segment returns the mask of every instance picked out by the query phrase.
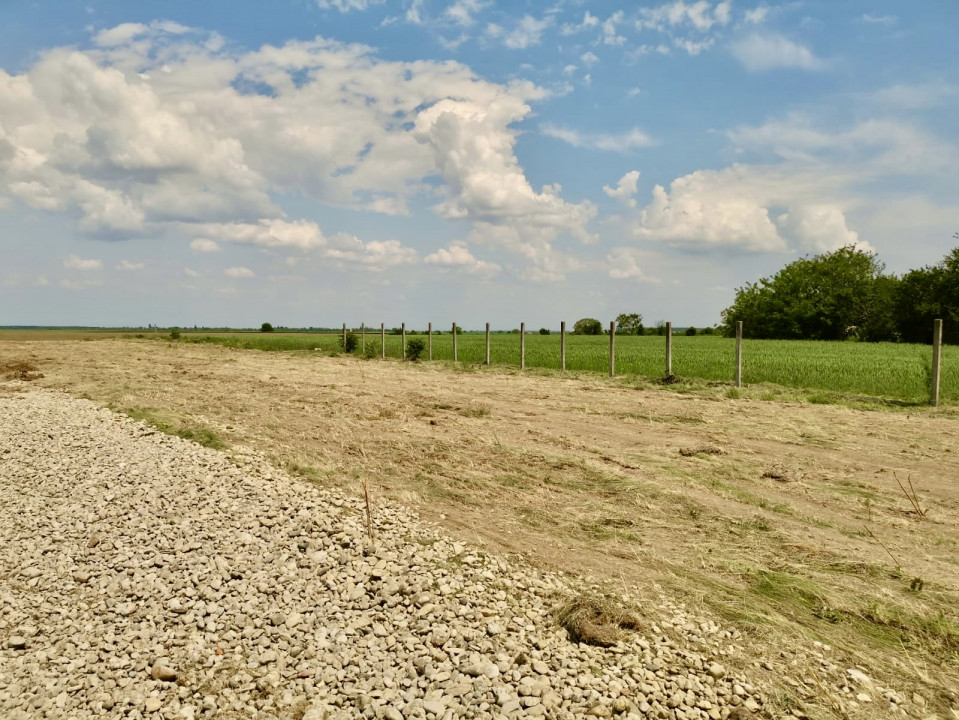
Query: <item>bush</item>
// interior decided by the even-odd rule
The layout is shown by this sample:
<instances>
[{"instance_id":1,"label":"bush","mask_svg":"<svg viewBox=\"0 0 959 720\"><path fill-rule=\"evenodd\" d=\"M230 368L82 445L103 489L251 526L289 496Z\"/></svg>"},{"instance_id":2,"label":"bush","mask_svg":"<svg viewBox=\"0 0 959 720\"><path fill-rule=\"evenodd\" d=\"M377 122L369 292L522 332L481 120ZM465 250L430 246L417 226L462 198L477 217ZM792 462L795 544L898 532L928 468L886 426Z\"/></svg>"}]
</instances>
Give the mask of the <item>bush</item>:
<instances>
[{"instance_id":1,"label":"bush","mask_svg":"<svg viewBox=\"0 0 959 720\"><path fill-rule=\"evenodd\" d=\"M260 331L264 333L271 332L275 331L272 324L268 322L264 322L261 326Z\"/></svg>"},{"instance_id":2,"label":"bush","mask_svg":"<svg viewBox=\"0 0 959 720\"><path fill-rule=\"evenodd\" d=\"M406 352L406 357L409 361L414 362L419 360L420 356L426 348L426 343L421 338L414 338L407 341Z\"/></svg>"},{"instance_id":3,"label":"bush","mask_svg":"<svg viewBox=\"0 0 959 720\"><path fill-rule=\"evenodd\" d=\"M352 331L348 331L345 336L340 338L339 343L344 352L349 353L353 353L356 349L359 343L359 339L356 333Z\"/></svg>"},{"instance_id":4,"label":"bush","mask_svg":"<svg viewBox=\"0 0 959 720\"><path fill-rule=\"evenodd\" d=\"M367 343L363 351L363 357L368 360L375 359L381 356L381 346L377 343Z\"/></svg>"},{"instance_id":5,"label":"bush","mask_svg":"<svg viewBox=\"0 0 959 720\"><path fill-rule=\"evenodd\" d=\"M601 335L603 331L602 323L598 320L593 318L583 318L575 322L573 329L573 334L582 335Z\"/></svg>"},{"instance_id":6,"label":"bush","mask_svg":"<svg viewBox=\"0 0 959 720\"><path fill-rule=\"evenodd\" d=\"M170 340L176 340L180 339L181 335L179 328L173 327L170 332Z\"/></svg>"},{"instance_id":7,"label":"bush","mask_svg":"<svg viewBox=\"0 0 959 720\"><path fill-rule=\"evenodd\" d=\"M539 330L539 334L542 335L550 335L551 333L550 329L544 328L540 328Z\"/></svg>"},{"instance_id":8,"label":"bush","mask_svg":"<svg viewBox=\"0 0 959 720\"><path fill-rule=\"evenodd\" d=\"M698 333L697 332L696 328L692 326L686 328L685 333L686 336L694 336Z\"/></svg>"}]
</instances>

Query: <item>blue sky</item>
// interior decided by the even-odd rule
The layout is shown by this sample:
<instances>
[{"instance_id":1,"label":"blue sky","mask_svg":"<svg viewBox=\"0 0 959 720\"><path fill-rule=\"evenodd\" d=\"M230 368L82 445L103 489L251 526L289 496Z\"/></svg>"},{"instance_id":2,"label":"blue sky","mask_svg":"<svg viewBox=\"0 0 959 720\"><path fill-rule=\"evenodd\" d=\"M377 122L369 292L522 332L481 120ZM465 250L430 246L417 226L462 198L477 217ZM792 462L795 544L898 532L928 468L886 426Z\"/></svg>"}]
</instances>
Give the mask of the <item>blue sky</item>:
<instances>
[{"instance_id":1,"label":"blue sky","mask_svg":"<svg viewBox=\"0 0 959 720\"><path fill-rule=\"evenodd\" d=\"M938 262L954 244L959 225L959 44L959 4L951 2L672 0L634 3L563 0L506 3L489 0L279 0L264 2L4 0L0 10L0 324L233 325L445 324L550 327L588 315L607 321L621 312L641 312L648 323L713 325L739 288L796 258L853 243L874 250L894 273Z\"/></svg>"}]
</instances>

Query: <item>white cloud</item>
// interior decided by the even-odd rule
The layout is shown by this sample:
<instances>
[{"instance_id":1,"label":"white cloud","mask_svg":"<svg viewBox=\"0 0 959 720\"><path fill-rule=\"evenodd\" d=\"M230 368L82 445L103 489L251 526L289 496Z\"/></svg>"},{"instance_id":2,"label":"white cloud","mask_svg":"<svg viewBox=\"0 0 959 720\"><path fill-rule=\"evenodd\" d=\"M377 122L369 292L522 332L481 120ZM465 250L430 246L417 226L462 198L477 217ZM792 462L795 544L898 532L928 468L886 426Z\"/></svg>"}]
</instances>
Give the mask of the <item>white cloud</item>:
<instances>
[{"instance_id":1,"label":"white cloud","mask_svg":"<svg viewBox=\"0 0 959 720\"><path fill-rule=\"evenodd\" d=\"M232 267L224 270L223 275L230 278L237 279L244 279L255 278L255 273L251 269L244 267Z\"/></svg>"},{"instance_id":2,"label":"white cloud","mask_svg":"<svg viewBox=\"0 0 959 720\"><path fill-rule=\"evenodd\" d=\"M609 277L614 279L635 280L647 280L639 263L641 252L635 248L623 247L614 247L606 257L606 262Z\"/></svg>"},{"instance_id":3,"label":"white cloud","mask_svg":"<svg viewBox=\"0 0 959 720\"><path fill-rule=\"evenodd\" d=\"M201 277L201 273L190 268L184 268L183 273L186 277L193 278Z\"/></svg>"},{"instance_id":4,"label":"white cloud","mask_svg":"<svg viewBox=\"0 0 959 720\"><path fill-rule=\"evenodd\" d=\"M98 270L102 268L102 261L97 259L82 259L75 255L71 254L64 261L64 267L68 269L87 271Z\"/></svg>"},{"instance_id":5,"label":"white cloud","mask_svg":"<svg viewBox=\"0 0 959 720\"><path fill-rule=\"evenodd\" d=\"M0 184L6 196L37 210L75 215L82 231L121 239L175 234L188 240L228 240L205 230L232 224L258 229L251 236L298 251L295 217L270 227L283 214L277 202L288 195L303 196L314 203L396 215L406 215L414 197L440 198L434 212L475 222L520 224L521 235L568 232L582 239L592 238L585 227L596 211L590 203L566 203L557 184L532 189L513 151L517 124L531 113L529 103L547 97L547 92L528 82L495 83L479 79L471 69L457 62L394 62L378 59L370 48L318 38L244 52L232 51L219 36L161 23L101 31L97 49L54 48L21 75L0 74ZM382 266L385 259L416 257L409 249L356 240L352 250L358 263ZM539 42L541 33L555 20L526 17L501 37L507 46L520 48ZM330 3L337 10L363 9L365 2Z\"/></svg>"},{"instance_id":6,"label":"white cloud","mask_svg":"<svg viewBox=\"0 0 959 720\"><path fill-rule=\"evenodd\" d=\"M190 247L193 251L207 253L220 251L220 246L214 241L207 238L197 238L190 243Z\"/></svg>"},{"instance_id":7,"label":"white cloud","mask_svg":"<svg viewBox=\"0 0 959 720\"><path fill-rule=\"evenodd\" d=\"M365 10L372 6L382 4L386 0L317 0L317 5L322 9L335 9L342 13L347 13L354 10L361 11Z\"/></svg>"},{"instance_id":8,"label":"white cloud","mask_svg":"<svg viewBox=\"0 0 959 720\"><path fill-rule=\"evenodd\" d=\"M594 53L587 51L580 56L580 60L589 68L593 67L597 63L599 62L599 59Z\"/></svg>"},{"instance_id":9,"label":"white cloud","mask_svg":"<svg viewBox=\"0 0 959 720\"><path fill-rule=\"evenodd\" d=\"M753 9L745 11L744 16L744 21L749 24L762 24L766 19L769 12L769 8L765 6L760 6Z\"/></svg>"},{"instance_id":10,"label":"white cloud","mask_svg":"<svg viewBox=\"0 0 959 720\"><path fill-rule=\"evenodd\" d=\"M599 24L599 19L587 10L584 14L582 22L575 24L564 24L561 29L561 34L565 36L573 35L598 26Z\"/></svg>"},{"instance_id":11,"label":"white cloud","mask_svg":"<svg viewBox=\"0 0 959 720\"><path fill-rule=\"evenodd\" d=\"M623 11L615 11L607 20L602 23L602 40L605 45L614 46L621 46L626 42L626 38L617 32L617 26L623 22L625 17Z\"/></svg>"},{"instance_id":12,"label":"white cloud","mask_svg":"<svg viewBox=\"0 0 959 720\"><path fill-rule=\"evenodd\" d=\"M121 260L117 266L117 270L126 271L136 271L141 270L145 267L145 263L138 263L132 262L125 260Z\"/></svg>"},{"instance_id":13,"label":"white cloud","mask_svg":"<svg viewBox=\"0 0 959 720\"><path fill-rule=\"evenodd\" d=\"M545 135L561 140L575 147L586 148L607 151L620 152L653 145L653 140L637 127L625 133L619 134L598 134L582 133L578 131L549 124L544 124L540 128Z\"/></svg>"},{"instance_id":14,"label":"white cloud","mask_svg":"<svg viewBox=\"0 0 959 720\"><path fill-rule=\"evenodd\" d=\"M729 0L723 0L714 5L706 0L699 0L687 3L683 0L676 1L653 7L640 8L636 25L638 29L652 29L661 30L685 26L690 26L701 32L708 31L717 25L723 26L729 23L731 14L731 4Z\"/></svg>"},{"instance_id":15,"label":"white cloud","mask_svg":"<svg viewBox=\"0 0 959 720\"><path fill-rule=\"evenodd\" d=\"M486 35L491 38L500 40L504 46L510 49L523 49L540 44L543 32L553 24L553 17L548 17L537 19L527 14L516 23L512 30L508 31L501 26L493 23L487 25Z\"/></svg>"},{"instance_id":16,"label":"white cloud","mask_svg":"<svg viewBox=\"0 0 959 720\"><path fill-rule=\"evenodd\" d=\"M495 275L501 271L501 267L496 264L477 259L464 244L452 244L446 248L441 248L424 258L425 263L456 269L469 274L487 276Z\"/></svg>"},{"instance_id":17,"label":"white cloud","mask_svg":"<svg viewBox=\"0 0 959 720\"><path fill-rule=\"evenodd\" d=\"M464 27L468 27L475 24L475 20L474 15L479 12L489 4L483 0L457 0L445 10L444 15L453 22Z\"/></svg>"},{"instance_id":18,"label":"white cloud","mask_svg":"<svg viewBox=\"0 0 959 720\"><path fill-rule=\"evenodd\" d=\"M899 17L888 15L875 15L867 13L861 16L860 20L865 23L882 25L887 27L897 24Z\"/></svg>"},{"instance_id":19,"label":"white cloud","mask_svg":"<svg viewBox=\"0 0 959 720\"><path fill-rule=\"evenodd\" d=\"M910 84L900 84L884 88L872 94L871 100L890 109L897 110L911 110L926 109L938 106L959 96L959 86L939 81L934 82Z\"/></svg>"},{"instance_id":20,"label":"white cloud","mask_svg":"<svg viewBox=\"0 0 959 720\"><path fill-rule=\"evenodd\" d=\"M733 54L747 70L754 72L781 69L821 70L825 68L825 62L816 56L807 48L780 35L774 34L759 35L754 34L734 44L731 49Z\"/></svg>"},{"instance_id":21,"label":"white cloud","mask_svg":"<svg viewBox=\"0 0 959 720\"><path fill-rule=\"evenodd\" d=\"M842 210L834 205L823 204L802 206L778 217L776 221L780 229L797 240L803 249L816 253L828 252L846 245L857 245L863 249L871 249L867 243L860 243L858 233L848 229L845 216Z\"/></svg>"},{"instance_id":22,"label":"white cloud","mask_svg":"<svg viewBox=\"0 0 959 720\"><path fill-rule=\"evenodd\" d=\"M628 172L621 177L614 189L609 186L603 186L603 192L608 196L619 201L629 207L636 207L636 201L633 196L637 193L638 187L639 171L634 170Z\"/></svg>"},{"instance_id":23,"label":"white cloud","mask_svg":"<svg viewBox=\"0 0 959 720\"><path fill-rule=\"evenodd\" d=\"M58 284L61 288L73 290L85 290L91 287L97 287L103 284L101 280L87 279L76 280L74 279L61 279Z\"/></svg>"},{"instance_id":24,"label":"white cloud","mask_svg":"<svg viewBox=\"0 0 959 720\"><path fill-rule=\"evenodd\" d=\"M708 38L702 41L694 41L683 38L674 38L673 42L674 46L685 51L691 56L697 56L702 52L711 48L715 42L715 38Z\"/></svg>"},{"instance_id":25,"label":"white cloud","mask_svg":"<svg viewBox=\"0 0 959 720\"><path fill-rule=\"evenodd\" d=\"M627 93L628 96L633 97L641 94L642 90L638 87L633 87L628 90Z\"/></svg>"}]
</instances>

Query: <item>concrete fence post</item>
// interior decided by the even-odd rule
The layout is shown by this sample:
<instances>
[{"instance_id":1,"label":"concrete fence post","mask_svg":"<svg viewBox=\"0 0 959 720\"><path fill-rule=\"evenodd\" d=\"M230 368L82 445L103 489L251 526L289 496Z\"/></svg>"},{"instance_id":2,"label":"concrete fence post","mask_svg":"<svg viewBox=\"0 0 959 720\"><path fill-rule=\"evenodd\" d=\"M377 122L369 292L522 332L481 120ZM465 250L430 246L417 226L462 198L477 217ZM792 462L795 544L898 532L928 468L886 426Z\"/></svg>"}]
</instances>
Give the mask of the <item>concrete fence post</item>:
<instances>
[{"instance_id":1,"label":"concrete fence post","mask_svg":"<svg viewBox=\"0 0 959 720\"><path fill-rule=\"evenodd\" d=\"M406 327L405 322L401 324L402 346L402 359L406 361Z\"/></svg>"},{"instance_id":2,"label":"concrete fence post","mask_svg":"<svg viewBox=\"0 0 959 720\"><path fill-rule=\"evenodd\" d=\"M457 326L454 321L452 324L452 337L453 359L454 363L458 361L457 334Z\"/></svg>"},{"instance_id":3,"label":"concrete fence post","mask_svg":"<svg viewBox=\"0 0 959 720\"><path fill-rule=\"evenodd\" d=\"M386 352L385 329L385 323L381 323L381 356L384 360L386 357Z\"/></svg>"},{"instance_id":4,"label":"concrete fence post","mask_svg":"<svg viewBox=\"0 0 959 720\"><path fill-rule=\"evenodd\" d=\"M342 330L342 342L343 350L346 351L347 328L346 323L343 323Z\"/></svg>"},{"instance_id":5,"label":"concrete fence post","mask_svg":"<svg viewBox=\"0 0 959 720\"><path fill-rule=\"evenodd\" d=\"M361 354L365 354L365 323L361 323Z\"/></svg>"},{"instance_id":6,"label":"concrete fence post","mask_svg":"<svg viewBox=\"0 0 959 720\"><path fill-rule=\"evenodd\" d=\"M431 321L428 325L428 357L431 362L433 358L432 330L432 325Z\"/></svg>"},{"instance_id":7,"label":"concrete fence post","mask_svg":"<svg viewBox=\"0 0 959 720\"><path fill-rule=\"evenodd\" d=\"M742 387L742 350L743 328L743 321L737 321L736 326L735 366L735 385L738 389Z\"/></svg>"},{"instance_id":8,"label":"concrete fence post","mask_svg":"<svg viewBox=\"0 0 959 720\"><path fill-rule=\"evenodd\" d=\"M490 323L487 322L485 325L485 365L488 366L490 365L490 352L491 344Z\"/></svg>"},{"instance_id":9,"label":"concrete fence post","mask_svg":"<svg viewBox=\"0 0 959 720\"><path fill-rule=\"evenodd\" d=\"M615 321L611 321L609 328L609 377L615 377L615 335L616 325Z\"/></svg>"},{"instance_id":10,"label":"concrete fence post","mask_svg":"<svg viewBox=\"0 0 959 720\"><path fill-rule=\"evenodd\" d=\"M931 389L930 404L935 407L939 404L941 365L942 327L943 322L942 319L934 319Z\"/></svg>"},{"instance_id":11,"label":"concrete fence post","mask_svg":"<svg viewBox=\"0 0 959 720\"><path fill-rule=\"evenodd\" d=\"M560 352L561 370L566 371L566 322L562 320L560 331Z\"/></svg>"},{"instance_id":12,"label":"concrete fence post","mask_svg":"<svg viewBox=\"0 0 959 720\"><path fill-rule=\"evenodd\" d=\"M520 328L520 368L521 370L525 369L525 323L521 323Z\"/></svg>"},{"instance_id":13,"label":"concrete fence post","mask_svg":"<svg viewBox=\"0 0 959 720\"><path fill-rule=\"evenodd\" d=\"M668 377L672 375L672 329L671 322L666 322L666 376Z\"/></svg>"}]
</instances>

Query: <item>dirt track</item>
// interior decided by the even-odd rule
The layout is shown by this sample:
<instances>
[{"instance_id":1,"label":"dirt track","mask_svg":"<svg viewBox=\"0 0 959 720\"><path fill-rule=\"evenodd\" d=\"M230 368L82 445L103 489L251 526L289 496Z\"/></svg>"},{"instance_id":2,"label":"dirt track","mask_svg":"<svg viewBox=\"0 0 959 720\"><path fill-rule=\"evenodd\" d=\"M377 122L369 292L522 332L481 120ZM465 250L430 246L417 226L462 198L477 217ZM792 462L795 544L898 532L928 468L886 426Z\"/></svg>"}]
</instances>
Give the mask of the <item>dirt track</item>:
<instances>
[{"instance_id":1,"label":"dirt track","mask_svg":"<svg viewBox=\"0 0 959 720\"><path fill-rule=\"evenodd\" d=\"M849 651L848 661L880 677L898 677L945 713L950 705L958 667L947 662L919 646L876 658L877 648L861 648L856 622L823 622L821 618L867 618L866 605L875 600L915 617L940 613L954 623L959 593L956 547L959 540L959 417L927 409L878 411L842 407L724 399L721 390L636 389L626 381L596 377L453 371L445 367L338 358L293 356L153 341L106 340L93 342L0 344L0 363L30 358L44 375L40 382L122 409L145 409L183 424L210 427L230 445L247 445L265 451L288 468L314 480L358 492L362 478L370 480L374 494L402 499L455 535L497 550L525 553L538 563L614 582L641 594L655 580L687 600L746 623L759 643L803 642L817 637ZM787 590L811 583L816 592L799 592L801 603L764 589L763 581L779 576L797 579ZM895 479L914 482L926 518L919 518ZM832 701L796 690L798 700L828 716ZM780 680L785 668L769 667L769 682ZM923 580L923 592L909 592L912 578Z\"/></svg>"}]
</instances>

